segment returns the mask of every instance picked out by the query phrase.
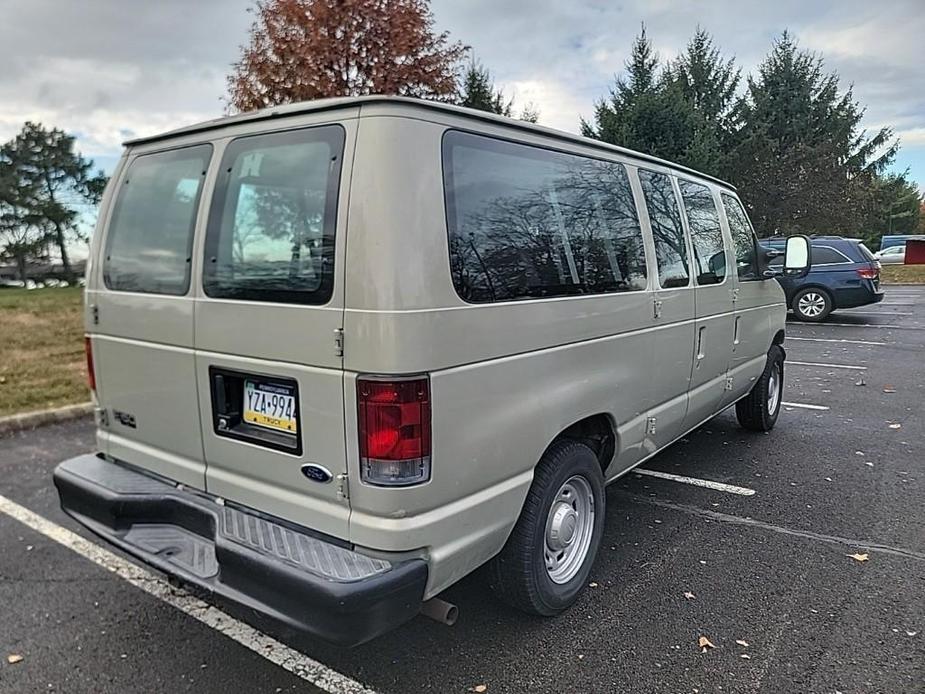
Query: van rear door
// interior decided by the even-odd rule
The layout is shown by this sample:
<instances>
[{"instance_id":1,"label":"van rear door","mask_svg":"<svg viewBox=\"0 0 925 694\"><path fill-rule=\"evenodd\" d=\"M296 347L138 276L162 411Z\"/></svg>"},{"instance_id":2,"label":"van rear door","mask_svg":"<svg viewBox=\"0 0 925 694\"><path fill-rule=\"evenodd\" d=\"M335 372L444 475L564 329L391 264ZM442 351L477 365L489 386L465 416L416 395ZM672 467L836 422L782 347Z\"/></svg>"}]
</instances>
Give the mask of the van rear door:
<instances>
[{"instance_id":1,"label":"van rear door","mask_svg":"<svg viewBox=\"0 0 925 694\"><path fill-rule=\"evenodd\" d=\"M202 213L200 202L213 146L202 144L144 153L129 152L112 191L108 223L102 239L95 244L97 262L91 266L87 291L88 324L98 389L99 406L104 413L98 435L102 450L114 457L199 489L204 488L204 467L193 350L194 304L191 295L191 258L197 220Z\"/></svg>"},{"instance_id":2,"label":"van rear door","mask_svg":"<svg viewBox=\"0 0 925 694\"><path fill-rule=\"evenodd\" d=\"M348 172L344 164L345 142L352 142L353 120L344 125L333 124L244 136L230 140L223 152L210 209L205 242L201 296L195 308L196 362L200 396L202 437L207 468L205 485L210 493L334 536L347 538L349 510L346 498L346 468L342 359L339 339L343 323L344 242L340 235L345 219Z\"/></svg>"}]
</instances>

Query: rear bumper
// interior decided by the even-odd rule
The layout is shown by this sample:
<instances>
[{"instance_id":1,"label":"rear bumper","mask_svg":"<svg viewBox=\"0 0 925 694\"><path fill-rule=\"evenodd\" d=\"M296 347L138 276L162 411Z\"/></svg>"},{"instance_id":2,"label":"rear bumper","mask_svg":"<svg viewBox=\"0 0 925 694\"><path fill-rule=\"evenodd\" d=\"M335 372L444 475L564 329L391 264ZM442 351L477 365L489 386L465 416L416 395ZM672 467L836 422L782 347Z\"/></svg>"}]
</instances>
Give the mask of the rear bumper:
<instances>
[{"instance_id":1,"label":"rear bumper","mask_svg":"<svg viewBox=\"0 0 925 694\"><path fill-rule=\"evenodd\" d=\"M862 280L860 286L848 287L844 287L836 289L834 299L836 308L853 308L880 302L885 297L882 288L876 289L871 280Z\"/></svg>"},{"instance_id":2,"label":"rear bumper","mask_svg":"<svg viewBox=\"0 0 925 694\"><path fill-rule=\"evenodd\" d=\"M359 554L343 543L246 508L226 504L211 496L179 486L134 469L89 454L64 461L53 472L63 510L101 537L157 569L214 594L271 617L292 628L344 646L357 645L375 637L414 617L419 611L427 578L427 565L417 558L396 563Z\"/></svg>"}]
</instances>

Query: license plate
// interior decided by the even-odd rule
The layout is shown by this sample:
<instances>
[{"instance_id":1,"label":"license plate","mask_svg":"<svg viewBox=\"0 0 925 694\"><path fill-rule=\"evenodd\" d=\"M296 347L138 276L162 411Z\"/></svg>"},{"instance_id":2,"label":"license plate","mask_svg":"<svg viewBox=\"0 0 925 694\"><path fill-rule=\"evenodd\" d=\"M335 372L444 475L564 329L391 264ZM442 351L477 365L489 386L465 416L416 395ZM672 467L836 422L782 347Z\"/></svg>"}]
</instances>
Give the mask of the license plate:
<instances>
[{"instance_id":1,"label":"license plate","mask_svg":"<svg viewBox=\"0 0 925 694\"><path fill-rule=\"evenodd\" d=\"M247 423L273 430L291 433L297 433L297 422L296 418L297 406L295 391L293 387L275 383L245 380L243 411L243 419Z\"/></svg>"}]
</instances>

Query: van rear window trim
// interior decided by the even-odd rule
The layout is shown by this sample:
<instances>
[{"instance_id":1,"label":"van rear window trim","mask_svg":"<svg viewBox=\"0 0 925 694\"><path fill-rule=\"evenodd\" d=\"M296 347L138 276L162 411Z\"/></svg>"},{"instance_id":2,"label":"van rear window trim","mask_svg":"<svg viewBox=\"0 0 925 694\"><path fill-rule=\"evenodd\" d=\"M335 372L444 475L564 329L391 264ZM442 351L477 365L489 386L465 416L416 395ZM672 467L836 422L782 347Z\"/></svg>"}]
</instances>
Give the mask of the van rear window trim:
<instances>
[{"instance_id":1,"label":"van rear window trim","mask_svg":"<svg viewBox=\"0 0 925 694\"><path fill-rule=\"evenodd\" d=\"M229 141L223 151L211 198L203 247L202 291L206 297L223 300L320 306L328 304L333 296L336 270L337 226L346 136L346 129L340 123L326 123L304 127L289 128L242 135ZM308 134L315 135L315 141L326 141L337 163L328 175L323 227L332 229L330 250L332 261L329 268L323 273L319 287L313 291L304 290L258 289L246 286L219 289L211 282L213 265L211 259L215 254L220 237L226 199L229 188L229 169L238 155L255 141L263 139L292 144L307 142Z\"/></svg>"}]
</instances>

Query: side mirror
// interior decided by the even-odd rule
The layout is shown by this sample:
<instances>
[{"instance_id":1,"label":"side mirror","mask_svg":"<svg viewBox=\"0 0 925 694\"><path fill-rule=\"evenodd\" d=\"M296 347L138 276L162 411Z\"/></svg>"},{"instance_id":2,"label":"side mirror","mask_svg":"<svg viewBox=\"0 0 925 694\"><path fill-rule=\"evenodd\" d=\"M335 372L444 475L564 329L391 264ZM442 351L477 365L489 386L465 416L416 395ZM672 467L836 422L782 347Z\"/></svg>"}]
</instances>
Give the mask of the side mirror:
<instances>
[{"instance_id":1,"label":"side mirror","mask_svg":"<svg viewBox=\"0 0 925 694\"><path fill-rule=\"evenodd\" d=\"M809 238L803 235L787 237L785 250L766 248L758 255L764 268L762 273L765 278L772 278L780 276L796 279L800 279L808 274L812 264L812 257L811 244ZM770 267L771 260L783 256L783 262Z\"/></svg>"},{"instance_id":2,"label":"side mirror","mask_svg":"<svg viewBox=\"0 0 925 694\"><path fill-rule=\"evenodd\" d=\"M811 244L809 238L803 235L798 235L787 238L784 256L783 271L784 276L797 279L804 277L808 274L811 264Z\"/></svg>"}]
</instances>

